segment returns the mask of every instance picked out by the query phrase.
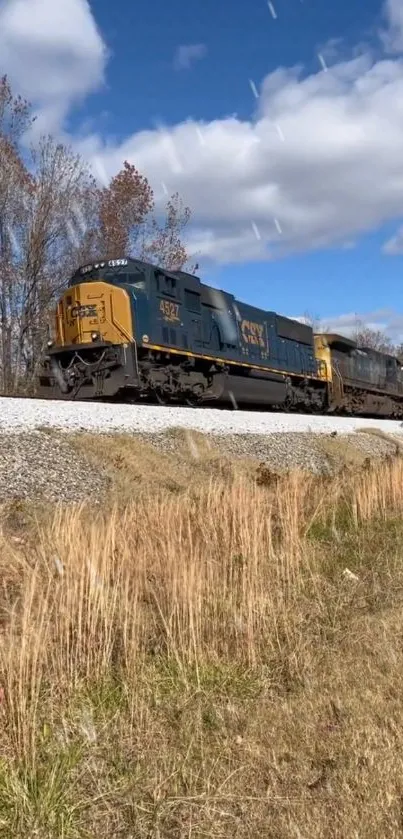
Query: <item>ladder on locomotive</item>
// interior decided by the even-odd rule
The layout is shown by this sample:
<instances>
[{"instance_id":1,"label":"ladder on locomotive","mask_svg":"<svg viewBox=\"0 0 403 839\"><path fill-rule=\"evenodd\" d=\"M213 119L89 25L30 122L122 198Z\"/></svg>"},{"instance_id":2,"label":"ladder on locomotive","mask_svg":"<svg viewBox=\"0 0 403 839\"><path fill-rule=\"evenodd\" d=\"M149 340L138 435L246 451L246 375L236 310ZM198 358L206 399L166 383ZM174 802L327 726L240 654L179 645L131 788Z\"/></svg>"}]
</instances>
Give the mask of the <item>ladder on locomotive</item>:
<instances>
[{"instance_id":1,"label":"ladder on locomotive","mask_svg":"<svg viewBox=\"0 0 403 839\"><path fill-rule=\"evenodd\" d=\"M344 387L343 380L337 361L332 361L331 365L332 375L332 379L329 383L329 403L333 411L335 410L343 404L344 396Z\"/></svg>"}]
</instances>

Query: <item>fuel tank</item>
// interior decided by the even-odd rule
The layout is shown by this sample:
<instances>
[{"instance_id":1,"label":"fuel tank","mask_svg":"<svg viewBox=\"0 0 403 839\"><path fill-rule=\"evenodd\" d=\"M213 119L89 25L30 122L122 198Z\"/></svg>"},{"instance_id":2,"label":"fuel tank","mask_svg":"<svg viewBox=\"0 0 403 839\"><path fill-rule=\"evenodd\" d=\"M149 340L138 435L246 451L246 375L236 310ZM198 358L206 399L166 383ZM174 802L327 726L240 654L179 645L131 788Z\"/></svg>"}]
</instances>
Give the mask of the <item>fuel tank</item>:
<instances>
[{"instance_id":1,"label":"fuel tank","mask_svg":"<svg viewBox=\"0 0 403 839\"><path fill-rule=\"evenodd\" d=\"M219 377L216 387L220 387L220 394L216 401L222 403L244 405L252 404L269 405L279 405L286 401L287 391L286 383L283 376L274 374L271 375L265 374L253 375L246 377L237 376Z\"/></svg>"}]
</instances>

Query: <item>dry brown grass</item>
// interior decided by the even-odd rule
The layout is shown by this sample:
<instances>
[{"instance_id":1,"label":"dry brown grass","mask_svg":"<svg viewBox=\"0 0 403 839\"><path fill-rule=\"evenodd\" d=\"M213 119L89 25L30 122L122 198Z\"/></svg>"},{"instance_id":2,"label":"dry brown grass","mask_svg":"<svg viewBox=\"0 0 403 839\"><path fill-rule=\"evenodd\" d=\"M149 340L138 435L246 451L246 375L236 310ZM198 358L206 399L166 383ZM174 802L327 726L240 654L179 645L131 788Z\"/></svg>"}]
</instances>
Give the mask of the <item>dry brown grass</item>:
<instances>
[{"instance_id":1,"label":"dry brown grass","mask_svg":"<svg viewBox=\"0 0 403 839\"><path fill-rule=\"evenodd\" d=\"M368 435L382 439L392 444L396 448L396 452L402 451L403 445L400 437L395 434L389 433L377 427L364 427L362 428L357 428L355 433L359 433Z\"/></svg>"},{"instance_id":2,"label":"dry brown grass","mask_svg":"<svg viewBox=\"0 0 403 839\"><path fill-rule=\"evenodd\" d=\"M270 455L270 439L259 455L246 454L241 445L236 457L220 447L220 438L215 439L196 431L176 428L156 435L98 435L83 433L68 436L70 444L108 474L111 484L110 498L119 500L123 504L141 495L153 493L165 498L167 494L181 495L185 490L209 486L211 480L225 481L226 484L243 479L253 484L262 471L279 475L288 473L289 467L278 464L278 457L273 464ZM335 474L344 470L359 470L367 463L369 453L355 444L354 435L341 435L334 437L323 434L306 435L305 446L324 455L325 465ZM384 438L390 445L389 451L396 454L399 450L389 436L380 432L378 436ZM305 468L309 475L310 465ZM387 447L383 456L387 456Z\"/></svg>"},{"instance_id":3,"label":"dry brown grass","mask_svg":"<svg viewBox=\"0 0 403 839\"><path fill-rule=\"evenodd\" d=\"M107 512L89 507L55 509L52 518L34 519L26 533L0 535L0 743L0 836L21 839L131 838L272 837L330 837L399 837L403 830L403 740L402 555L403 460L398 460L336 479L317 480L296 474L280 480L262 473L258 483L243 475L215 477L178 494L148 492ZM346 566L357 578L343 575Z\"/></svg>"},{"instance_id":4,"label":"dry brown grass","mask_svg":"<svg viewBox=\"0 0 403 839\"><path fill-rule=\"evenodd\" d=\"M324 435L316 435L315 442L316 446L325 453L334 467L335 472L345 467L349 469L356 469L362 467L368 456L354 444L354 441L346 435L341 435L334 437Z\"/></svg>"},{"instance_id":5,"label":"dry brown grass","mask_svg":"<svg viewBox=\"0 0 403 839\"><path fill-rule=\"evenodd\" d=\"M123 504L140 495L146 495L148 499L152 493L166 499L167 494L181 494L189 489L209 485L212 479L224 480L228 482L243 476L253 478L258 464L247 458L234 459L222 456L219 449L207 436L194 430L170 429L164 434L164 447L159 447L153 439L149 440L149 435L116 434L112 435L97 435L85 433L70 436L69 441L76 450L80 451L96 465L107 471L111 481L111 498L118 499Z\"/></svg>"}]
</instances>

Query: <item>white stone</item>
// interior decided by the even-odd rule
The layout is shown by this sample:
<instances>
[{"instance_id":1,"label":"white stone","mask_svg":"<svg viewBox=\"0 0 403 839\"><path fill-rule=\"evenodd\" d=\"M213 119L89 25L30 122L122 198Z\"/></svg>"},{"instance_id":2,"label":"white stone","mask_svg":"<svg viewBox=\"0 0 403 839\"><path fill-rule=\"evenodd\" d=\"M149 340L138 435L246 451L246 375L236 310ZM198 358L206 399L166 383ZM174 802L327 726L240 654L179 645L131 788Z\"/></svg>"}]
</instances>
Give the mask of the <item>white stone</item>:
<instances>
[{"instance_id":1,"label":"white stone","mask_svg":"<svg viewBox=\"0 0 403 839\"><path fill-rule=\"evenodd\" d=\"M197 430L209 434L268 434L277 432L303 432L328 433L335 431L341 434L368 427L375 427L389 433L403 435L403 429L400 421L274 413L266 412L227 410L203 408L169 407L142 405L109 404L10 398L2 397L0 401L0 431L22 432L46 426L73 432L82 431L112 433L131 433L135 432L150 433L162 431L168 428L179 427Z\"/></svg>"}]
</instances>

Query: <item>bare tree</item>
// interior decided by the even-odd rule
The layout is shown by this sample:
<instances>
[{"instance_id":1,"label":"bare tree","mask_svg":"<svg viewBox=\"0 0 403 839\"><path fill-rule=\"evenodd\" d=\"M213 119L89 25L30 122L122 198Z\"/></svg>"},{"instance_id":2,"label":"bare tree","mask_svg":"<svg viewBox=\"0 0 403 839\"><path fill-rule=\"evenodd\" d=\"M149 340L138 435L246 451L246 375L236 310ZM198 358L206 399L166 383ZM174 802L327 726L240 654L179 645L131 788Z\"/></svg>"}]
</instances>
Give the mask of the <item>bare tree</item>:
<instances>
[{"instance_id":1,"label":"bare tree","mask_svg":"<svg viewBox=\"0 0 403 839\"><path fill-rule=\"evenodd\" d=\"M1 247L0 305L2 392L11 392L22 387L26 390L32 383L46 334L48 310L75 266L87 225L84 218L86 195L93 185L92 177L80 158L69 149L48 137L42 139L31 155L29 175L14 148L7 184L10 190L1 192L7 221ZM78 216L82 225L77 234Z\"/></svg>"},{"instance_id":2,"label":"bare tree","mask_svg":"<svg viewBox=\"0 0 403 839\"><path fill-rule=\"evenodd\" d=\"M305 323L312 328L314 333L317 333L326 331L322 324L321 319L319 315L315 315L308 311L305 311L303 317L304 323Z\"/></svg>"},{"instance_id":3,"label":"bare tree","mask_svg":"<svg viewBox=\"0 0 403 839\"><path fill-rule=\"evenodd\" d=\"M2 392L8 392L12 389L13 379L12 370L16 345L15 338L16 326L14 317L15 279L15 262L18 250L18 234L24 225L25 200L31 188L31 178L19 154L18 145L21 137L31 124L30 105L20 97L14 97L8 80L5 76L0 79L0 387Z\"/></svg>"},{"instance_id":4,"label":"bare tree","mask_svg":"<svg viewBox=\"0 0 403 839\"><path fill-rule=\"evenodd\" d=\"M403 364L403 343L401 342L400 342L396 344L394 348L394 352L395 356L399 359L400 363Z\"/></svg>"},{"instance_id":5,"label":"bare tree","mask_svg":"<svg viewBox=\"0 0 403 839\"><path fill-rule=\"evenodd\" d=\"M88 228L88 222L85 216L87 195L94 187L92 176L81 158L64 145L55 143L51 137L42 139L32 154L32 167L35 172L29 196L27 215L21 242L19 306L19 361L23 360L26 377L33 378L36 368L36 361L40 355L46 331L46 316L49 308L76 266L77 257L82 247L82 240Z\"/></svg>"},{"instance_id":6,"label":"bare tree","mask_svg":"<svg viewBox=\"0 0 403 839\"><path fill-rule=\"evenodd\" d=\"M184 205L178 193L175 193L168 201L166 205L165 222L161 225L153 218L151 225L151 241L145 243L143 250L144 257L170 270L179 270L183 268L188 259L187 251L182 241L182 235L191 217L190 209Z\"/></svg>"},{"instance_id":7,"label":"bare tree","mask_svg":"<svg viewBox=\"0 0 403 839\"><path fill-rule=\"evenodd\" d=\"M394 354L395 348L392 341L383 330L377 330L367 327L359 321L357 321L357 325L352 337L359 347L375 349L380 352Z\"/></svg>"}]
</instances>

